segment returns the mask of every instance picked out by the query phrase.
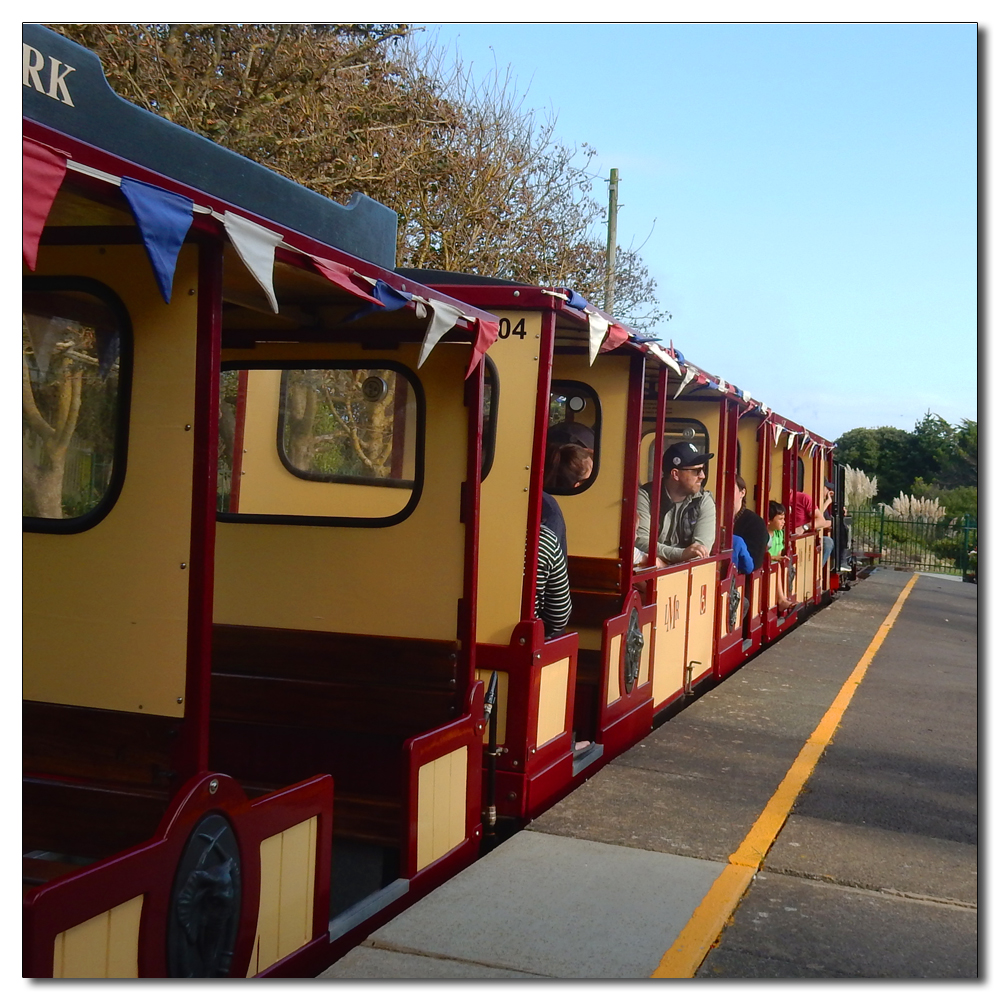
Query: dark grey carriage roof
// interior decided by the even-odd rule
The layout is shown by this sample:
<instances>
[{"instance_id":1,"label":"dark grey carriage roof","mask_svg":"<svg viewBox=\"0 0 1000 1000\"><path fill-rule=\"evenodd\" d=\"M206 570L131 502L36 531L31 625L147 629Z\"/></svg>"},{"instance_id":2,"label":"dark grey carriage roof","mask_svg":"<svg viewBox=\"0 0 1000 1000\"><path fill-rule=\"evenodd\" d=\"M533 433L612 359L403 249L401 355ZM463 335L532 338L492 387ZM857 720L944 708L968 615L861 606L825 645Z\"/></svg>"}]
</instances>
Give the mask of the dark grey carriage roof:
<instances>
[{"instance_id":1,"label":"dark grey carriage roof","mask_svg":"<svg viewBox=\"0 0 1000 1000\"><path fill-rule=\"evenodd\" d=\"M24 117L219 198L236 207L390 270L395 266L397 216L394 210L358 192L345 207L201 136L122 99L107 83L100 60L93 52L39 24L23 24L23 43L37 51L45 62L37 77L54 96L38 91L29 80L22 88ZM40 58L29 54L35 64ZM55 83L61 76L62 88Z\"/></svg>"}]
</instances>

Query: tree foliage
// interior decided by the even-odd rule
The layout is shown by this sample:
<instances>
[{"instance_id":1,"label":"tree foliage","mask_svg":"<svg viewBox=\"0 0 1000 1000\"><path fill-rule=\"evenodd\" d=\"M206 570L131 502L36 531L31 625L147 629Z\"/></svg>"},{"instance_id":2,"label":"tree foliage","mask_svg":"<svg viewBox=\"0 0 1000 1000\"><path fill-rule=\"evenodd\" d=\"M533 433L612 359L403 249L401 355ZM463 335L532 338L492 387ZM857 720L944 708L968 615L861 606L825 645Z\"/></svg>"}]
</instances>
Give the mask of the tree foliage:
<instances>
[{"instance_id":1,"label":"tree foliage","mask_svg":"<svg viewBox=\"0 0 1000 1000\"><path fill-rule=\"evenodd\" d=\"M910 433L894 427L856 428L837 438L837 460L878 478L878 500L887 503L900 494L939 500L952 516L968 512L971 495L961 490L977 489L978 483L978 423L965 418L957 427L928 411Z\"/></svg>"},{"instance_id":2,"label":"tree foliage","mask_svg":"<svg viewBox=\"0 0 1000 1000\"><path fill-rule=\"evenodd\" d=\"M607 212L593 196L592 147L559 142L554 117L529 109L508 72L498 71L478 82L457 62L451 65L433 45L420 43L412 26L401 23L357 24L77 24L52 26L99 54L111 86L123 97L215 141L333 199L345 201L356 189L393 208L399 217L397 256L399 266L455 270L533 283L571 286L597 305L603 302L605 246L596 233ZM635 250L619 249L615 315L646 332L670 317L656 300L656 284Z\"/></svg>"}]
</instances>

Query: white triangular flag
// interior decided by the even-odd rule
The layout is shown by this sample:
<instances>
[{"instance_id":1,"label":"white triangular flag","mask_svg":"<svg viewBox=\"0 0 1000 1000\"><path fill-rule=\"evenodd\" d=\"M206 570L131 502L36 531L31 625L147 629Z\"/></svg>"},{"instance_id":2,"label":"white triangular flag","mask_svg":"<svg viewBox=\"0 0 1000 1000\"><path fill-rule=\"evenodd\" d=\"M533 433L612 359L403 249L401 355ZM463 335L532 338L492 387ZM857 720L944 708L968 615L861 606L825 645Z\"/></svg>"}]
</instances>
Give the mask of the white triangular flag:
<instances>
[{"instance_id":1,"label":"white triangular flag","mask_svg":"<svg viewBox=\"0 0 1000 1000\"><path fill-rule=\"evenodd\" d=\"M682 381L673 398L677 399L682 392L695 376L695 373L693 369L689 368L684 376Z\"/></svg>"},{"instance_id":2,"label":"white triangular flag","mask_svg":"<svg viewBox=\"0 0 1000 1000\"><path fill-rule=\"evenodd\" d=\"M431 314L431 319L428 325L418 358L417 367L421 367L424 362L440 339L452 329L462 315L462 311L449 304L436 300L428 300L428 304Z\"/></svg>"},{"instance_id":3,"label":"white triangular flag","mask_svg":"<svg viewBox=\"0 0 1000 1000\"><path fill-rule=\"evenodd\" d=\"M592 365L598 354L601 346L607 334L610 323L602 317L594 313L588 312L589 332L589 357L590 365Z\"/></svg>"},{"instance_id":4,"label":"white triangular flag","mask_svg":"<svg viewBox=\"0 0 1000 1000\"><path fill-rule=\"evenodd\" d=\"M242 261L264 291L272 308L276 314L279 310L273 287L273 271L275 247L281 240L281 235L251 221L227 211L224 215L224 226L229 237Z\"/></svg>"},{"instance_id":5,"label":"white triangular flag","mask_svg":"<svg viewBox=\"0 0 1000 1000\"><path fill-rule=\"evenodd\" d=\"M664 349L659 345L651 343L647 345L648 351L658 358L679 376L682 374L680 367L674 358Z\"/></svg>"}]
</instances>

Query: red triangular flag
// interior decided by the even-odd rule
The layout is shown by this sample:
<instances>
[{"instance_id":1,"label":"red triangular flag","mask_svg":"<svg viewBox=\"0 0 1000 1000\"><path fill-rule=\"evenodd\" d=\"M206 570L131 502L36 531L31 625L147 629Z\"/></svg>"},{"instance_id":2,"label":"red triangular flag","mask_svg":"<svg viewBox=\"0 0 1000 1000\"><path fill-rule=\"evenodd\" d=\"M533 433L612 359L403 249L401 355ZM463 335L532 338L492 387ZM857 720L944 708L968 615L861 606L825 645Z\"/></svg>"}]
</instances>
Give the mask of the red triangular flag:
<instances>
[{"instance_id":1,"label":"red triangular flag","mask_svg":"<svg viewBox=\"0 0 1000 1000\"><path fill-rule=\"evenodd\" d=\"M331 282L345 290L360 298L377 305L383 304L380 300L367 293L351 280L351 276L354 272L352 268L323 258L312 256L311 260L318 271Z\"/></svg>"},{"instance_id":2,"label":"red triangular flag","mask_svg":"<svg viewBox=\"0 0 1000 1000\"><path fill-rule=\"evenodd\" d=\"M499 327L499 321L493 321L476 318L477 331L475 340L473 344L472 355L465 377L469 378L481 358L498 337Z\"/></svg>"},{"instance_id":3,"label":"red triangular flag","mask_svg":"<svg viewBox=\"0 0 1000 1000\"><path fill-rule=\"evenodd\" d=\"M66 156L28 138L23 138L22 180L23 184L23 257L29 268L35 271L39 243L44 226L67 169L67 160Z\"/></svg>"},{"instance_id":4,"label":"red triangular flag","mask_svg":"<svg viewBox=\"0 0 1000 1000\"><path fill-rule=\"evenodd\" d=\"M607 336L603 344L600 349L600 353L611 351L628 340L628 331L623 327L616 323L612 323L609 328Z\"/></svg>"}]
</instances>

